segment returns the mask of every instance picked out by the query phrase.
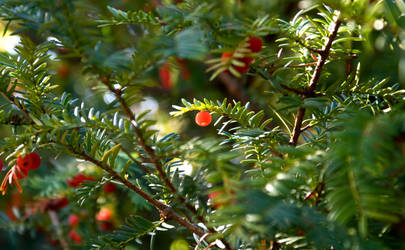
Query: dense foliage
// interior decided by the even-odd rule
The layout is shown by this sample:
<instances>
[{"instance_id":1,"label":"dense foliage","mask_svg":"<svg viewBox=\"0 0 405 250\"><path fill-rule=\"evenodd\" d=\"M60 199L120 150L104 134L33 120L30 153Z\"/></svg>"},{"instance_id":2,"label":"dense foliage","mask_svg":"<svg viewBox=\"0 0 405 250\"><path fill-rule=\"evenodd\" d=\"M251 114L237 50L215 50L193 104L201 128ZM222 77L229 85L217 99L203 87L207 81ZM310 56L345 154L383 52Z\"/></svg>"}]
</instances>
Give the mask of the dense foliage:
<instances>
[{"instance_id":1,"label":"dense foliage","mask_svg":"<svg viewBox=\"0 0 405 250\"><path fill-rule=\"evenodd\" d=\"M1 189L0 245L8 249L288 249L405 249L405 59L405 5L402 1L330 0L273 1L257 0L112 1L70 0L0 0L0 16L4 34L10 31L22 39L14 51L0 53L0 156L4 179Z\"/></svg>"}]
</instances>

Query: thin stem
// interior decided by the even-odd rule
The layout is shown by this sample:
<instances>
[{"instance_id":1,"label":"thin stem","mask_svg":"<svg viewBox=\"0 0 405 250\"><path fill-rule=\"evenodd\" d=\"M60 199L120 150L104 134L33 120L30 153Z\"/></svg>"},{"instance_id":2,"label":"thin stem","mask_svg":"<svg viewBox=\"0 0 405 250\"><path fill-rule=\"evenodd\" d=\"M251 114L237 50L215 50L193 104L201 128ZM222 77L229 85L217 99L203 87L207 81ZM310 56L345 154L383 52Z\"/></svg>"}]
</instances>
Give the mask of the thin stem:
<instances>
[{"instance_id":1,"label":"thin stem","mask_svg":"<svg viewBox=\"0 0 405 250\"><path fill-rule=\"evenodd\" d=\"M142 131L139 128L134 114L125 101L122 97L122 93L120 89L114 89L110 84L106 84L111 92L113 92L120 103L123 109L125 114L128 116L138 138L138 141L140 145L145 151L150 158L151 161L154 165L159 175L172 193L176 195L177 191L173 185L164 171L160 163L159 159L155 155L155 153L153 149L148 145L143 137Z\"/></svg>"},{"instance_id":2,"label":"thin stem","mask_svg":"<svg viewBox=\"0 0 405 250\"><path fill-rule=\"evenodd\" d=\"M59 220L57 213L55 211L49 210L48 212L52 223L55 228L56 233L61 244L63 250L69 250L68 244L63 236Z\"/></svg>"},{"instance_id":3,"label":"thin stem","mask_svg":"<svg viewBox=\"0 0 405 250\"><path fill-rule=\"evenodd\" d=\"M30 116L27 110L25 110L22 106L18 101L18 99L16 102L16 98L12 96L9 96L2 92L0 93L13 104L16 105L16 106L20 111L24 113L27 118L34 124L34 122L32 118Z\"/></svg>"},{"instance_id":4,"label":"thin stem","mask_svg":"<svg viewBox=\"0 0 405 250\"><path fill-rule=\"evenodd\" d=\"M339 27L341 23L339 19L340 14L338 13L335 17L334 21L331 28L332 31L329 36L322 50L322 51L317 52L321 55L318 58L317 64L314 72L311 78L310 82L303 99L313 96L318 82L320 78L323 68L330 53L330 50L334 39L336 38ZM300 135L302 131L302 124L305 113L305 108L301 107L298 111L296 117L293 130L289 143L294 146L296 146Z\"/></svg>"},{"instance_id":5,"label":"thin stem","mask_svg":"<svg viewBox=\"0 0 405 250\"><path fill-rule=\"evenodd\" d=\"M287 90L297 94L300 95L305 95L306 91L305 93L305 90L304 90L293 88L285 84L281 83L279 85L283 88Z\"/></svg>"},{"instance_id":6,"label":"thin stem","mask_svg":"<svg viewBox=\"0 0 405 250\"><path fill-rule=\"evenodd\" d=\"M293 130L290 141L289 142L291 145L296 146L299 137L301 132L301 128L302 124L306 109L302 107L298 110L296 117Z\"/></svg>"},{"instance_id":7,"label":"thin stem","mask_svg":"<svg viewBox=\"0 0 405 250\"><path fill-rule=\"evenodd\" d=\"M173 185L164 171L158 158L155 154L154 150L148 145L147 145L145 140L141 131L138 127L134 114L125 101L122 97L122 93L120 89L114 89L109 83L105 83L111 92L113 92L120 103L125 113L128 117L138 137L139 144L143 148L150 158L151 161L154 165L160 176L163 180L166 185L180 203L183 203L188 210L196 217L198 221L204 224L206 223L203 217L199 215L197 211L194 206L190 205L183 197L178 194L176 189ZM229 243L225 242L224 243L227 249L230 249ZM210 232L214 232L213 228L208 228ZM181 216L180 218L184 220Z\"/></svg>"}]
</instances>

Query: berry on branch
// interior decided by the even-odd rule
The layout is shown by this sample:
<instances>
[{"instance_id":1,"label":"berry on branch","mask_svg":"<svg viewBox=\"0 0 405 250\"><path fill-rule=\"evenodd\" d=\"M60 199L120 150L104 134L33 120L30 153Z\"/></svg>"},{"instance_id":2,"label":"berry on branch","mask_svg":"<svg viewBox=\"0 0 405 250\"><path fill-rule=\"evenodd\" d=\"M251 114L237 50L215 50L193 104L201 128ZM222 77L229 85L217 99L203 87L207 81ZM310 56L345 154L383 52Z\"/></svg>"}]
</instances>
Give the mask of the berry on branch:
<instances>
[{"instance_id":1,"label":"berry on branch","mask_svg":"<svg viewBox=\"0 0 405 250\"><path fill-rule=\"evenodd\" d=\"M8 172L4 178L2 183L0 187L0 191L1 191L3 195L5 194L8 186L10 184L14 181L19 192L22 192L22 189L18 181L18 179L22 179L26 177L28 174L29 170L33 170L38 168L40 165L40 159L39 155L34 152L31 152L23 157L19 156L17 158L16 163Z\"/></svg>"},{"instance_id":2,"label":"berry on branch","mask_svg":"<svg viewBox=\"0 0 405 250\"><path fill-rule=\"evenodd\" d=\"M252 57L244 57L242 58L236 58L234 59L238 61L244 63L244 65L243 66L235 65L232 62L230 63L233 68L238 72L241 74L242 74L246 73L249 69L249 66L253 59ZM226 64L228 63L228 60L232 60L233 53L231 52L224 52L221 57L223 62Z\"/></svg>"},{"instance_id":3,"label":"berry on branch","mask_svg":"<svg viewBox=\"0 0 405 250\"><path fill-rule=\"evenodd\" d=\"M80 221L79 217L75 214L71 214L73 215L70 215L68 219L69 225L70 227L74 227L78 225Z\"/></svg>"},{"instance_id":4,"label":"berry on branch","mask_svg":"<svg viewBox=\"0 0 405 250\"><path fill-rule=\"evenodd\" d=\"M112 213L110 209L108 208L101 208L101 209L96 215L96 219L99 221L107 221L111 219L112 217Z\"/></svg>"},{"instance_id":5,"label":"berry on branch","mask_svg":"<svg viewBox=\"0 0 405 250\"><path fill-rule=\"evenodd\" d=\"M21 168L29 170L33 170L37 169L40 165L41 162L40 157L37 153L33 152L32 152L22 157L17 157L17 165Z\"/></svg>"},{"instance_id":6,"label":"berry on branch","mask_svg":"<svg viewBox=\"0 0 405 250\"><path fill-rule=\"evenodd\" d=\"M257 53L257 52L261 51L263 43L261 39L262 38L256 37L251 37L248 41L248 49L250 49L253 53Z\"/></svg>"},{"instance_id":7,"label":"berry on branch","mask_svg":"<svg viewBox=\"0 0 405 250\"><path fill-rule=\"evenodd\" d=\"M198 125L203 127L207 126L211 123L212 119L211 114L209 112L205 111L199 111L195 117L195 121L197 124Z\"/></svg>"}]
</instances>

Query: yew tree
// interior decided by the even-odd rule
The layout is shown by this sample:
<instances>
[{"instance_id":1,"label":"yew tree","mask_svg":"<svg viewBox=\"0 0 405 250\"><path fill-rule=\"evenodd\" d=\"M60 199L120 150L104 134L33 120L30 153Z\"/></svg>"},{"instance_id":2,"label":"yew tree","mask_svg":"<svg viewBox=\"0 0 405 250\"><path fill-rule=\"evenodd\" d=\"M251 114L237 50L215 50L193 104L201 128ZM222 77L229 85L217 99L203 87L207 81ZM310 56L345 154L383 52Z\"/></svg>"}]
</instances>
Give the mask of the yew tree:
<instances>
[{"instance_id":1,"label":"yew tree","mask_svg":"<svg viewBox=\"0 0 405 250\"><path fill-rule=\"evenodd\" d=\"M0 247L7 249L267 249L405 249L405 2L398 0L326 0L275 1L257 0L118 0L0 0L0 27L4 37L19 37L19 43L11 50L0 52L0 164L2 177L0 207Z\"/></svg>"}]
</instances>

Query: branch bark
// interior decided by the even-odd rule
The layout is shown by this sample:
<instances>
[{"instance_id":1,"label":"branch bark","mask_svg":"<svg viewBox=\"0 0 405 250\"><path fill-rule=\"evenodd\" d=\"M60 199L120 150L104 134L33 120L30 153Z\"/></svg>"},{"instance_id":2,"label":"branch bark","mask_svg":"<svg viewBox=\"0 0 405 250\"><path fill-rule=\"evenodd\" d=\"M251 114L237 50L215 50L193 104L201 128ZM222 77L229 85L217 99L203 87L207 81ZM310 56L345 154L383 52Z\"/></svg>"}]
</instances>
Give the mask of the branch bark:
<instances>
[{"instance_id":1,"label":"branch bark","mask_svg":"<svg viewBox=\"0 0 405 250\"><path fill-rule=\"evenodd\" d=\"M202 237L206 233L193 224L189 222L182 217L173 210L170 206L166 205L159 201L155 199L150 195L131 182L126 179L121 177L118 173L111 169L108 165L104 165L100 160L95 159L83 152L79 152L74 148L69 145L53 142L66 148L77 156L87 161L92 163L101 168L105 171L114 179L120 182L127 187L135 192L144 199L158 209L163 219L172 219L176 221L181 225L188 229L190 231Z\"/></svg>"},{"instance_id":2,"label":"branch bark","mask_svg":"<svg viewBox=\"0 0 405 250\"><path fill-rule=\"evenodd\" d=\"M340 13L338 13L335 17L331 28L331 32L322 50L318 52L320 56L319 56L315 70L311 78L309 85L306 90L304 96L303 94L303 99L313 96L322 71L330 52L331 47L333 42L337 35L341 22L339 19ZM304 116L305 116L305 108L301 107L298 111L295 119L293 131L289 142L291 145L296 146L300 135L303 129L301 129Z\"/></svg>"}]
</instances>

